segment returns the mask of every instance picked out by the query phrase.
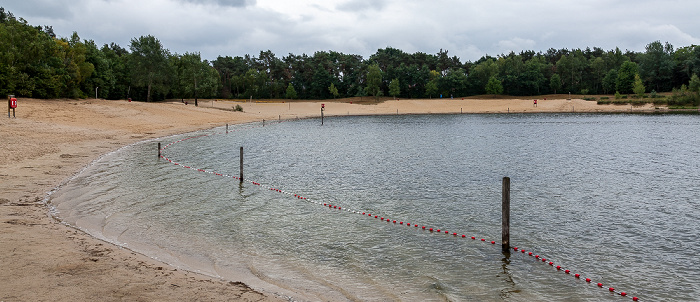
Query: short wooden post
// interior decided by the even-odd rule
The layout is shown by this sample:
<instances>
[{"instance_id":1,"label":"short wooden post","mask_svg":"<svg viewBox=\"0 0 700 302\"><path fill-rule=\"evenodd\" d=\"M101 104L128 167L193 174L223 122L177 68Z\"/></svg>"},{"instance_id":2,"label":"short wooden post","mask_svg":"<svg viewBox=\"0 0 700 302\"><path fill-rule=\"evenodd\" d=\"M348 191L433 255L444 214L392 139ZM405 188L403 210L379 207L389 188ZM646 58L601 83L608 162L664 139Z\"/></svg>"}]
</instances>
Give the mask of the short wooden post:
<instances>
[{"instance_id":1,"label":"short wooden post","mask_svg":"<svg viewBox=\"0 0 700 302\"><path fill-rule=\"evenodd\" d=\"M263 128L265 125L265 121L263 118L262 123Z\"/></svg>"},{"instance_id":2,"label":"short wooden post","mask_svg":"<svg viewBox=\"0 0 700 302\"><path fill-rule=\"evenodd\" d=\"M158 142L158 147L157 145L158 149L158 158L162 157L161 156L161 144L162 143Z\"/></svg>"},{"instance_id":3,"label":"short wooden post","mask_svg":"<svg viewBox=\"0 0 700 302\"><path fill-rule=\"evenodd\" d=\"M243 147L240 147L240 170L239 179L242 184L244 180L243 175Z\"/></svg>"},{"instance_id":4,"label":"short wooden post","mask_svg":"<svg viewBox=\"0 0 700 302\"><path fill-rule=\"evenodd\" d=\"M502 252L509 252L510 248L509 239L510 217L510 177L504 177L502 181Z\"/></svg>"},{"instance_id":5,"label":"short wooden post","mask_svg":"<svg viewBox=\"0 0 700 302\"><path fill-rule=\"evenodd\" d=\"M227 123L226 125L226 133L227 135L229 130L229 126Z\"/></svg>"}]
</instances>

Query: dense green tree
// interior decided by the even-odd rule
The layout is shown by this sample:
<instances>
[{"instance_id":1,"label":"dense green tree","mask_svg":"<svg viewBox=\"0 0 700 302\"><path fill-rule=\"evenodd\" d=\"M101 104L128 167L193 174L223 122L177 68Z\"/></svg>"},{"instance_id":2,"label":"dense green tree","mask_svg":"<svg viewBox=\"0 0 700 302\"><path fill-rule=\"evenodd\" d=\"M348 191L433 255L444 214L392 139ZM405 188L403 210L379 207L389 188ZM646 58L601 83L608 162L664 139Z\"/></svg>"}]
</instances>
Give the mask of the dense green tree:
<instances>
[{"instance_id":1,"label":"dense green tree","mask_svg":"<svg viewBox=\"0 0 700 302\"><path fill-rule=\"evenodd\" d=\"M504 89L500 80L499 80L494 76L492 76L489 80L485 88L487 94L497 95L498 94L502 94L504 90Z\"/></svg>"},{"instance_id":2,"label":"dense green tree","mask_svg":"<svg viewBox=\"0 0 700 302\"><path fill-rule=\"evenodd\" d=\"M380 96L382 79L382 72L378 64L373 64L369 66L366 78L366 87L365 89L368 95L371 95L375 97Z\"/></svg>"},{"instance_id":3,"label":"dense green tree","mask_svg":"<svg viewBox=\"0 0 700 302\"><path fill-rule=\"evenodd\" d=\"M335 87L334 83L331 83L331 84L328 88L331 95L333 95L334 99L339 95L338 89Z\"/></svg>"},{"instance_id":4,"label":"dense green tree","mask_svg":"<svg viewBox=\"0 0 700 302\"><path fill-rule=\"evenodd\" d=\"M219 95L224 98L229 98L234 96L238 98L244 88L242 84L241 76L245 74L250 67L245 59L239 56L233 57L227 56L223 57L219 56L216 60L212 61L213 67L219 72L221 81L222 83Z\"/></svg>"},{"instance_id":5,"label":"dense green tree","mask_svg":"<svg viewBox=\"0 0 700 302\"><path fill-rule=\"evenodd\" d=\"M90 96L101 98L107 98L109 95L112 89L116 84L116 78L112 70L112 67L106 54L99 49L93 40L86 40L84 44L86 48L86 62L93 65L94 69L93 73L82 84L81 88L83 91L90 92Z\"/></svg>"},{"instance_id":6,"label":"dense green tree","mask_svg":"<svg viewBox=\"0 0 700 302\"><path fill-rule=\"evenodd\" d=\"M199 53L186 53L183 55L177 55L171 56L171 60L176 72L176 79L173 83L172 91L175 96L179 98L194 98L196 106L198 103L198 98L210 98L216 96L220 83L220 74L211 66L207 60L202 60Z\"/></svg>"},{"instance_id":7,"label":"dense green tree","mask_svg":"<svg viewBox=\"0 0 700 302\"><path fill-rule=\"evenodd\" d=\"M169 62L170 52L164 48L159 40L152 36L148 35L132 39L130 44L131 54L129 61L129 66L131 70L132 82L134 86L147 88L146 101L151 102L152 92L167 93L173 74L173 68Z\"/></svg>"},{"instance_id":8,"label":"dense green tree","mask_svg":"<svg viewBox=\"0 0 700 302\"><path fill-rule=\"evenodd\" d=\"M646 52L640 56L639 71L641 78L647 83L656 91L669 91L672 87L673 74L675 67L675 63L672 56L673 54L673 46L667 42L663 45L659 40L646 45Z\"/></svg>"},{"instance_id":9,"label":"dense green tree","mask_svg":"<svg viewBox=\"0 0 700 302\"><path fill-rule=\"evenodd\" d=\"M700 79L697 74L693 74L689 82L688 89L693 92L700 92Z\"/></svg>"},{"instance_id":10,"label":"dense green tree","mask_svg":"<svg viewBox=\"0 0 700 302\"><path fill-rule=\"evenodd\" d=\"M434 81L429 81L425 86L425 91L426 95L430 98L437 93L438 89L437 81L433 80Z\"/></svg>"},{"instance_id":11,"label":"dense green tree","mask_svg":"<svg viewBox=\"0 0 700 302\"><path fill-rule=\"evenodd\" d=\"M637 96L639 99L643 98L645 91L646 93L646 88L643 84L643 83L639 74L635 74L634 79L633 87L633 91Z\"/></svg>"},{"instance_id":12,"label":"dense green tree","mask_svg":"<svg viewBox=\"0 0 700 302\"><path fill-rule=\"evenodd\" d=\"M389 94L395 98L399 95L401 90L400 87L400 82L398 78L393 78L389 85Z\"/></svg>"},{"instance_id":13,"label":"dense green tree","mask_svg":"<svg viewBox=\"0 0 700 302\"><path fill-rule=\"evenodd\" d=\"M128 67L128 62L129 54L127 50L112 42L110 45L105 44L101 49L102 52L109 65L109 69L113 77L113 81L107 77L108 80L102 85L108 85L105 89L109 95L105 96L109 99L125 99L130 97L131 87L131 79L130 70Z\"/></svg>"},{"instance_id":14,"label":"dense green tree","mask_svg":"<svg viewBox=\"0 0 700 302\"><path fill-rule=\"evenodd\" d=\"M297 93L292 83L289 83L286 90L286 94L285 94L288 99L293 99L297 98Z\"/></svg>"},{"instance_id":15,"label":"dense green tree","mask_svg":"<svg viewBox=\"0 0 700 302\"><path fill-rule=\"evenodd\" d=\"M575 92L580 90L583 78L582 76L584 69L588 64L583 54L580 50L575 50L565 56L562 56L556 64L557 72L561 76L562 86L563 89L567 89L571 92Z\"/></svg>"},{"instance_id":16,"label":"dense green tree","mask_svg":"<svg viewBox=\"0 0 700 302\"><path fill-rule=\"evenodd\" d=\"M489 58L477 64L473 68L472 66L470 74L468 77L468 84L469 90L471 94L481 94L486 93L484 89L490 78L499 74L498 66L492 58Z\"/></svg>"},{"instance_id":17,"label":"dense green tree","mask_svg":"<svg viewBox=\"0 0 700 302\"><path fill-rule=\"evenodd\" d=\"M633 92L634 76L638 74L638 67L636 63L629 61L625 61L622 65L618 71L618 74L616 82L616 88L617 92L624 94Z\"/></svg>"},{"instance_id":18,"label":"dense green tree","mask_svg":"<svg viewBox=\"0 0 700 302\"><path fill-rule=\"evenodd\" d=\"M616 91L616 85L618 74L616 69L612 69L607 72L602 81L602 84L603 92L607 94Z\"/></svg>"},{"instance_id":19,"label":"dense green tree","mask_svg":"<svg viewBox=\"0 0 700 302\"><path fill-rule=\"evenodd\" d=\"M18 96L44 98L53 98L61 96L65 88L64 63L58 56L58 44L51 35L37 27L30 26L24 19L17 20L13 14L0 7L0 95L14 94Z\"/></svg>"},{"instance_id":20,"label":"dense green tree","mask_svg":"<svg viewBox=\"0 0 700 302\"><path fill-rule=\"evenodd\" d=\"M561 77L557 74L556 73L552 75L550 79L550 87L554 92L555 94L561 89L562 85Z\"/></svg>"}]
</instances>

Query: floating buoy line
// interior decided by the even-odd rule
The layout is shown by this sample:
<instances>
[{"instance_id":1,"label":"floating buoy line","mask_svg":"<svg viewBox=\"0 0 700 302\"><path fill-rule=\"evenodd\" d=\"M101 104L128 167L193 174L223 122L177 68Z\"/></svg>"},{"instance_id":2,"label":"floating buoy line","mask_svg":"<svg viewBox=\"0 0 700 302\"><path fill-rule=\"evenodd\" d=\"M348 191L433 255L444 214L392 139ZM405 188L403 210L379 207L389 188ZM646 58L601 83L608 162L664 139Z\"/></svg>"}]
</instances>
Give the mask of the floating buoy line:
<instances>
[{"instance_id":1,"label":"floating buoy line","mask_svg":"<svg viewBox=\"0 0 700 302\"><path fill-rule=\"evenodd\" d=\"M385 217L377 213L347 208L335 203L326 202L320 201L259 182L244 178L243 181L259 187L263 189L287 195L301 201L323 207L329 210L336 211L342 211L352 214L361 216L381 223L385 223L399 227L407 227L424 231L437 235L441 235L491 245L496 245L497 241L447 230L442 228L432 227L413 222L404 221L400 219ZM548 257L543 256L522 247L512 247L512 254L521 255L527 259L531 259L535 262L547 265L552 268L553 272L560 273L566 276L570 276L576 280L593 285L610 293L624 297L630 298L634 301L639 301L640 299L625 292L603 283L594 281L590 278L585 277L579 273L575 273L565 267L558 265ZM177 166L199 172L214 175L214 176L235 179L240 181L240 177L219 172L190 166L177 162L165 156L164 151L168 148L179 143L194 139L207 137L256 128L260 128L264 126L264 122L259 126L252 126L230 130L227 128L226 132L219 132L188 137L169 143L158 150L161 158Z\"/></svg>"}]
</instances>

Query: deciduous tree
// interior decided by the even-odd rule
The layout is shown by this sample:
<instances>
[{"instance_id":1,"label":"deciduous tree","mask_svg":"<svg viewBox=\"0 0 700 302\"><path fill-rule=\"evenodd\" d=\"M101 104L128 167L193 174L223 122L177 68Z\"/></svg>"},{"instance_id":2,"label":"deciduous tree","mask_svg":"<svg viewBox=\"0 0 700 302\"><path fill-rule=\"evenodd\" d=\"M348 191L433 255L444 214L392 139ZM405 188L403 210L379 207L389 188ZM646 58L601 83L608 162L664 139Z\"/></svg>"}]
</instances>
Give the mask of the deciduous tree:
<instances>
[{"instance_id":1,"label":"deciduous tree","mask_svg":"<svg viewBox=\"0 0 700 302\"><path fill-rule=\"evenodd\" d=\"M131 54L129 62L129 66L131 70L132 80L133 84L138 87L147 87L147 94L146 101L151 102L151 97L153 92L157 92L166 93L169 88L169 84L173 76L173 69L169 62L170 52L162 46L161 41L150 35L132 39L130 44Z\"/></svg>"},{"instance_id":2,"label":"deciduous tree","mask_svg":"<svg viewBox=\"0 0 700 302\"><path fill-rule=\"evenodd\" d=\"M367 84L365 89L368 94L374 96L375 98L380 95L381 89L380 91L382 79L382 72L380 68L377 64L373 64L369 66L369 67L366 79L366 84Z\"/></svg>"}]
</instances>

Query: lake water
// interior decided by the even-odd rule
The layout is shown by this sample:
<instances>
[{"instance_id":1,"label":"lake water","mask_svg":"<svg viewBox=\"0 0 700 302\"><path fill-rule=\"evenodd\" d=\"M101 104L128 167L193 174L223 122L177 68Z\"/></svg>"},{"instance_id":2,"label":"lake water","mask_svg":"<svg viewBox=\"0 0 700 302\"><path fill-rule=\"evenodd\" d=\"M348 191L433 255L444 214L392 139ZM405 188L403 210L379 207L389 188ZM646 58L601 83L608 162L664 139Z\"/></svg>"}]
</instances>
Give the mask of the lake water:
<instances>
[{"instance_id":1,"label":"lake water","mask_svg":"<svg viewBox=\"0 0 700 302\"><path fill-rule=\"evenodd\" d=\"M227 135L223 128L159 139L164 144L195 136L166 148L163 155L180 165L156 157L155 141L136 144L101 157L51 197L59 217L97 237L127 247L178 267L228 279L242 280L252 287L298 300L417 301L631 301L634 295L642 301L698 301L700 293L697 245L700 240L700 115L566 114L388 116L327 118L323 127L318 119L234 126ZM527 250L504 255L500 250L501 184L503 176L511 177L511 245ZM244 178L260 185L212 174L238 175L240 146L245 148ZM329 208L322 203L340 206L342 210ZM204 173L181 165L209 171Z\"/></svg>"}]
</instances>

